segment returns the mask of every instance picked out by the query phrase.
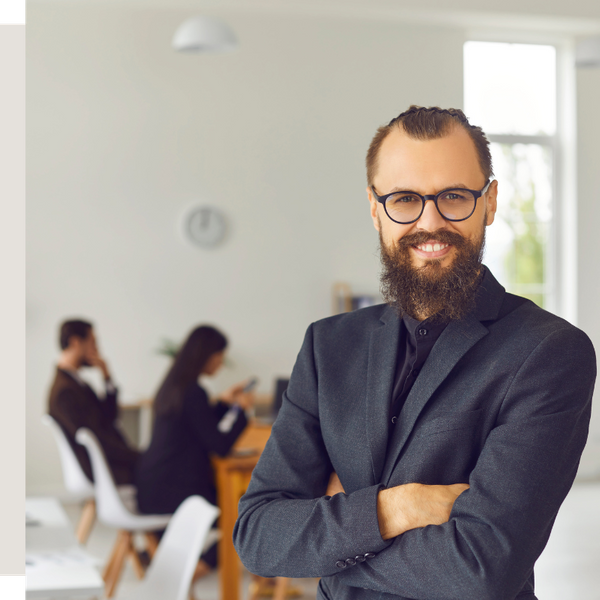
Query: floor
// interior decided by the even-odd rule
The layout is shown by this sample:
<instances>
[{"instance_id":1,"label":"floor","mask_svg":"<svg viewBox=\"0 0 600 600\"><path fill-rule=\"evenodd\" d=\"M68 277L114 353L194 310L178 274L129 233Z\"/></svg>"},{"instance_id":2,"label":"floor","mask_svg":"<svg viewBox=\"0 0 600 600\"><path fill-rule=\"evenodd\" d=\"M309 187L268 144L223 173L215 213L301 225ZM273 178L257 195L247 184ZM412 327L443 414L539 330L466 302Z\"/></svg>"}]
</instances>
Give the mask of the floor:
<instances>
[{"instance_id":1,"label":"floor","mask_svg":"<svg viewBox=\"0 0 600 600\"><path fill-rule=\"evenodd\" d=\"M550 541L536 566L536 590L539 600L600 600L600 482L576 484L565 501L557 518ZM113 531L96 522L87 545L88 551L99 558L100 563L110 552L115 536ZM199 600L219 600L217 573L208 576L197 583L194 589L195 598ZM294 585L303 588L303 600L310 600L316 597L317 580L299 580L294 580ZM137 581L131 567L127 566L118 589L124 594L136 585ZM79 506L66 506L67 512L75 525L79 515ZM249 575L244 571L243 591L245 597L249 582Z\"/></svg>"}]
</instances>

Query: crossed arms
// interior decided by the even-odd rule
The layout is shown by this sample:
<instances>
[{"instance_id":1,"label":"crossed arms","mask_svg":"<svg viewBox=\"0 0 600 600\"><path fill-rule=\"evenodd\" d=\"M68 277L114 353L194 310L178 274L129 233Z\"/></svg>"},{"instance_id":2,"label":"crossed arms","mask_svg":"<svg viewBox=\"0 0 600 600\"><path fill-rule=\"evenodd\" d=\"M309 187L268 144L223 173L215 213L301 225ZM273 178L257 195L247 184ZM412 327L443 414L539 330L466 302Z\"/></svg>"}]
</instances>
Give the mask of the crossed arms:
<instances>
[{"instance_id":1,"label":"crossed arms","mask_svg":"<svg viewBox=\"0 0 600 600\"><path fill-rule=\"evenodd\" d=\"M504 600L515 598L530 576L535 561L546 544L554 518L573 481L587 433L595 368L594 352L586 336L572 329L553 331L533 349L510 379L496 419L466 483L444 486L420 486L414 481L385 489L382 484L351 488L348 493L325 495L331 472L335 469L343 479L352 471L331 462L319 417L317 375L312 354L313 341L310 329L294 371L287 396L267 447L256 468L248 491L241 501L233 539L238 553L249 570L263 576L330 577L343 585L415 599ZM342 568L337 565L346 558L368 554L373 558ZM337 438L328 431L328 441Z\"/></svg>"},{"instance_id":2,"label":"crossed arms","mask_svg":"<svg viewBox=\"0 0 600 600\"><path fill-rule=\"evenodd\" d=\"M386 489L380 491L377 497L377 514L379 527L382 539L386 540L396 537L409 530L430 525L441 525L449 520L453 505L457 497L464 491L469 488L468 484L434 485L429 485L410 483ZM335 471L330 477L326 492L326 496L332 496L338 493L344 493L344 489Z\"/></svg>"}]
</instances>

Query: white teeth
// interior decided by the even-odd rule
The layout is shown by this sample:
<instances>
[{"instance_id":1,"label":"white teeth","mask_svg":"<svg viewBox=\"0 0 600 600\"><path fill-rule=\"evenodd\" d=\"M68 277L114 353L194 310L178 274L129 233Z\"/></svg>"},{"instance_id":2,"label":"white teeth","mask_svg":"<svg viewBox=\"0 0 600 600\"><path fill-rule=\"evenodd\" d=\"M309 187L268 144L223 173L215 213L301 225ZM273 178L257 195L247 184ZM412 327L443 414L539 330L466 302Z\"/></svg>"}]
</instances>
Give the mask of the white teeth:
<instances>
[{"instance_id":1,"label":"white teeth","mask_svg":"<svg viewBox=\"0 0 600 600\"><path fill-rule=\"evenodd\" d=\"M449 244L442 244L437 243L433 244L423 244L417 247L422 251L425 252L436 252L446 248Z\"/></svg>"}]
</instances>

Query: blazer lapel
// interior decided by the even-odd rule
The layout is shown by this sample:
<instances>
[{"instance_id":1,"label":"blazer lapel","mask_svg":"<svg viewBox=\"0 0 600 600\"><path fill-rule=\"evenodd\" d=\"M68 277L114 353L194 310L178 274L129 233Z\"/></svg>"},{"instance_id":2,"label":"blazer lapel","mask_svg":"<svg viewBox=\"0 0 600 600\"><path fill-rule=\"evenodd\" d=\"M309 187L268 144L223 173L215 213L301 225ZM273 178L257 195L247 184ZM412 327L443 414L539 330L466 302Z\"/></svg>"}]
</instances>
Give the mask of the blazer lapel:
<instances>
[{"instance_id":1,"label":"blazer lapel","mask_svg":"<svg viewBox=\"0 0 600 600\"><path fill-rule=\"evenodd\" d=\"M367 385L365 421L370 452L373 478L372 485L380 481L381 474L386 458L388 435L388 422L394 379L397 365L400 322L393 309L388 308L381 318L382 325L371 333L368 360Z\"/></svg>"},{"instance_id":2,"label":"blazer lapel","mask_svg":"<svg viewBox=\"0 0 600 600\"><path fill-rule=\"evenodd\" d=\"M456 364L474 344L488 333L488 329L484 326L474 316L461 321L451 322L446 328L433 348L414 385L408 396L390 442L384 471L381 480L387 486L399 456L411 433L420 414L435 391L450 373Z\"/></svg>"}]
</instances>

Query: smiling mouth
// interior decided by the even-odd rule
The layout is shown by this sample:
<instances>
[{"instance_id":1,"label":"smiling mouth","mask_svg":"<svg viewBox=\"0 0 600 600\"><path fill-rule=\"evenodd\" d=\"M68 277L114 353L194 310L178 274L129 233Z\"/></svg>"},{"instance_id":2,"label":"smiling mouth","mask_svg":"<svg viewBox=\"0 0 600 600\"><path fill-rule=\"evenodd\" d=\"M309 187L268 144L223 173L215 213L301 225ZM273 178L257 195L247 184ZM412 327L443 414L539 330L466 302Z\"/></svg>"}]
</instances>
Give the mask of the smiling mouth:
<instances>
[{"instance_id":1,"label":"smiling mouth","mask_svg":"<svg viewBox=\"0 0 600 600\"><path fill-rule=\"evenodd\" d=\"M434 242L435 243L426 243L417 245L413 247L422 252L427 253L432 253L439 252L444 250L450 246L451 244Z\"/></svg>"}]
</instances>

